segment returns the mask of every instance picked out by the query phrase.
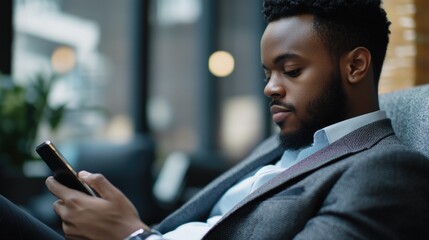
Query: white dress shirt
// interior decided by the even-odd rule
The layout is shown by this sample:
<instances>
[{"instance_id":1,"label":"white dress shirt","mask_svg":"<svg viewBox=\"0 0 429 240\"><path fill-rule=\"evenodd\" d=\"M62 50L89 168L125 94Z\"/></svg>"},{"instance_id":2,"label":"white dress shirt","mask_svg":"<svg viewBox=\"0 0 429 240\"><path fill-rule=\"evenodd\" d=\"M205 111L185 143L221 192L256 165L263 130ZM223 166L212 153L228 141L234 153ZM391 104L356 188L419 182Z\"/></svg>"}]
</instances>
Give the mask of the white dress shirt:
<instances>
[{"instance_id":1,"label":"white dress shirt","mask_svg":"<svg viewBox=\"0 0 429 240\"><path fill-rule=\"evenodd\" d=\"M241 201L258 188L280 173L298 162L343 137L349 133L363 126L379 120L385 119L386 115L384 111L377 111L342 121L319 130L314 135L314 139L311 145L298 150L286 150L283 154L281 158L277 163L264 166L252 172L225 192L224 194L214 206L206 222L192 222L184 224L174 230L163 235L164 238L174 240L197 240L202 238L209 230L216 223L230 210Z\"/></svg>"}]
</instances>

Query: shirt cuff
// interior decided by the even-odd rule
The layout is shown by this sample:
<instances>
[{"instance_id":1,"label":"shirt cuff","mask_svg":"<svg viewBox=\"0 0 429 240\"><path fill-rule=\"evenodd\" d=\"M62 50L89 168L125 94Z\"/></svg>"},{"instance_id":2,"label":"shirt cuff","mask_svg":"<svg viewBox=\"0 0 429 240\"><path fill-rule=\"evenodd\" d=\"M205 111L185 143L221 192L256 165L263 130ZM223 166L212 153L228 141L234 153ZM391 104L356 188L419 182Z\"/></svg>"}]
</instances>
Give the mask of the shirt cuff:
<instances>
[{"instance_id":1,"label":"shirt cuff","mask_svg":"<svg viewBox=\"0 0 429 240\"><path fill-rule=\"evenodd\" d=\"M125 238L123 239L126 240L157 240L164 239L160 233L156 231L146 230L142 229L138 229Z\"/></svg>"}]
</instances>

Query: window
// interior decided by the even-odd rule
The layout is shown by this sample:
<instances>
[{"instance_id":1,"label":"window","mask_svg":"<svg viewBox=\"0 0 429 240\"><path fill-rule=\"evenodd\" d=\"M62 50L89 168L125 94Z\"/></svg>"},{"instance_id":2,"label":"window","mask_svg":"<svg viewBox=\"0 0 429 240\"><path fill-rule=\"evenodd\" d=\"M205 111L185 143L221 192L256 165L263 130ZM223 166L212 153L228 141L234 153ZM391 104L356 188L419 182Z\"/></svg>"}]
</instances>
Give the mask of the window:
<instances>
[{"instance_id":1,"label":"window","mask_svg":"<svg viewBox=\"0 0 429 240\"><path fill-rule=\"evenodd\" d=\"M38 74L48 76L53 73L60 73L61 77L57 80L49 100L52 105L66 103L68 109L63 123L59 132L55 134L42 130L39 134L41 139L52 138L57 141L79 141L85 139L117 141L125 141L133 136L133 126L131 116L132 99L131 95L133 66L132 61L133 46L132 41L134 22L133 15L134 1L125 1L107 0L97 1L75 0L71 1L55 0L14 0L14 28L15 32L13 58L13 75L15 79L24 83Z\"/></svg>"},{"instance_id":2,"label":"window","mask_svg":"<svg viewBox=\"0 0 429 240\"><path fill-rule=\"evenodd\" d=\"M163 159L170 153L177 150L193 153L198 152L204 156L217 155L225 157L228 165L239 159L264 137L265 129L264 111L267 107L262 99L262 73L260 67L259 39L262 33L263 23L259 3L250 3L245 0L234 1L166 0L152 1L151 17L150 86L151 84L149 107L150 122L158 144L159 158ZM217 78L208 68L210 55L218 51L226 52L233 57L233 73ZM226 60L220 60L220 64L224 64Z\"/></svg>"}]
</instances>

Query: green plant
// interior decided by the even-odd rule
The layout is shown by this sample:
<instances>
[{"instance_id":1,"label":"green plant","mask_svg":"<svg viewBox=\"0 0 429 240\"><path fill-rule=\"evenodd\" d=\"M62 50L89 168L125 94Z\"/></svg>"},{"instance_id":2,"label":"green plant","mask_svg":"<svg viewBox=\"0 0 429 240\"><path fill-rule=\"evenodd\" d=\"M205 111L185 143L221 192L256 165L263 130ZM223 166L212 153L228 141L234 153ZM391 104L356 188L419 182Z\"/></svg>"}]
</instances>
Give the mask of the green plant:
<instances>
[{"instance_id":1,"label":"green plant","mask_svg":"<svg viewBox=\"0 0 429 240\"><path fill-rule=\"evenodd\" d=\"M47 77L39 74L26 85L20 85L14 82L11 78L0 75L0 163L15 166L21 166L23 162L31 159L35 159L34 152L34 146L38 131L42 123L47 123L52 131L56 131L61 123L65 110L65 105L53 107L49 105L48 99L53 85L58 78L58 74Z\"/></svg>"}]
</instances>

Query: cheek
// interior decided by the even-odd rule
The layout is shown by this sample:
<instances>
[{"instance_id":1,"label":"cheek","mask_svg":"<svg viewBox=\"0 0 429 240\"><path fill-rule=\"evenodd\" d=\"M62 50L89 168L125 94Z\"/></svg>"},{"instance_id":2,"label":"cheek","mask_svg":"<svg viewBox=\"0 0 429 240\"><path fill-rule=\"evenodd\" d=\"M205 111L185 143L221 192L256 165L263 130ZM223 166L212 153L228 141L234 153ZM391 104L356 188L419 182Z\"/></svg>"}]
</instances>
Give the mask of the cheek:
<instances>
[{"instance_id":1,"label":"cheek","mask_svg":"<svg viewBox=\"0 0 429 240\"><path fill-rule=\"evenodd\" d=\"M323 95L327 85L332 81L332 75L328 70L327 72L328 67L324 68L318 67L320 68L308 68L300 77L290 89L290 98L300 115L306 115L309 104L320 98Z\"/></svg>"},{"instance_id":2,"label":"cheek","mask_svg":"<svg viewBox=\"0 0 429 240\"><path fill-rule=\"evenodd\" d=\"M311 121L313 116L311 114L312 105L318 100L323 93L323 89L310 86L294 89L293 93L289 93L290 101L295 108L295 112L294 117L296 118L296 122L300 124L303 122L307 123Z\"/></svg>"},{"instance_id":3,"label":"cheek","mask_svg":"<svg viewBox=\"0 0 429 240\"><path fill-rule=\"evenodd\" d=\"M307 110L308 108L308 98L309 96L307 91L302 91L299 89L294 90L290 89L294 93L290 93L286 98L286 102L292 105L295 109L294 113L290 115L285 123L282 127L282 132L286 133L291 132L293 132L301 128L303 122L308 122L310 118L310 116Z\"/></svg>"},{"instance_id":4,"label":"cheek","mask_svg":"<svg viewBox=\"0 0 429 240\"><path fill-rule=\"evenodd\" d=\"M309 113L307 110L308 109L309 101L310 97L312 99L308 93L309 92L306 92L301 94L297 97L294 104L296 112L295 111L295 115L298 121L301 122L308 122L310 118Z\"/></svg>"},{"instance_id":5,"label":"cheek","mask_svg":"<svg viewBox=\"0 0 429 240\"><path fill-rule=\"evenodd\" d=\"M311 85L309 86L296 87L295 89L291 89L289 96L288 96L291 102L294 106L296 110L296 112L300 115L306 114L307 112L306 110L309 104L320 95L320 90L315 87L311 87Z\"/></svg>"}]
</instances>

